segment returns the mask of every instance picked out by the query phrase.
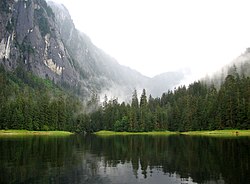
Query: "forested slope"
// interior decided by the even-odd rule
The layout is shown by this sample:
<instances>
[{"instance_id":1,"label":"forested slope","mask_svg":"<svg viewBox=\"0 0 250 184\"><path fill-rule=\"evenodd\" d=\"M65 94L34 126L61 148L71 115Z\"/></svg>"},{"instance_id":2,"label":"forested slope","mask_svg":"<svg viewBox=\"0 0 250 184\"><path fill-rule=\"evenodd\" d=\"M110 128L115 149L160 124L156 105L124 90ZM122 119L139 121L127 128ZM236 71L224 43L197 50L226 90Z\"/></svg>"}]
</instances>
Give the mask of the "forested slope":
<instances>
[{"instance_id":1,"label":"forested slope","mask_svg":"<svg viewBox=\"0 0 250 184\"><path fill-rule=\"evenodd\" d=\"M143 131L162 130L179 131L202 130L227 129L250 129L250 77L240 76L236 69L228 75L218 91L214 86L199 81L191 84L187 87L181 86L174 90L162 94L161 98L153 98L150 94L148 98L144 89L139 98L135 89L131 104L119 103L117 99L109 99L105 98L104 102L100 103L98 96L94 95L88 103L84 104L80 102L78 98L47 80L40 79L31 73L23 71L19 66L14 72L7 72L1 66L0 75L0 129L17 129L40 130L65 130L77 132L92 132L100 130L131 131Z\"/></svg>"},{"instance_id":2,"label":"forested slope","mask_svg":"<svg viewBox=\"0 0 250 184\"><path fill-rule=\"evenodd\" d=\"M152 78L146 77L127 67L122 66L113 58L94 45L88 37L76 29L67 10L64 6L50 3L51 7L44 0L24 1L2 0L0 6L0 129L56 130L66 130L78 132L91 132L103 129L121 131L141 131L164 130L179 131L234 128L245 129L250 129L250 49L235 60L236 65L209 79L209 82L204 80L195 82L187 86L181 86L174 90L164 93L159 97L153 98L152 96L157 96L167 89L171 89L180 83L185 77L182 72L168 72ZM125 93L126 98L135 88L139 90L143 88L147 89L152 95L147 95L145 89L139 98L136 89L132 96L131 103L119 102L117 98L109 99L105 97L104 102L100 104L100 94L109 93L114 96L114 90ZM121 99L121 93L115 94Z\"/></svg>"},{"instance_id":3,"label":"forested slope","mask_svg":"<svg viewBox=\"0 0 250 184\"><path fill-rule=\"evenodd\" d=\"M79 100L68 92L64 91L49 80L40 79L29 72L24 71L20 66L13 72L6 72L3 67L0 67L0 129L15 129L38 130L62 130L75 131L74 122L77 117L77 112L82 111L82 105Z\"/></svg>"},{"instance_id":4,"label":"forested slope","mask_svg":"<svg viewBox=\"0 0 250 184\"><path fill-rule=\"evenodd\" d=\"M217 90L213 84L208 85L204 82L194 82L187 87L185 86L181 86L174 90L163 94L161 98L152 98L151 95L147 98L145 89L139 99L137 96L137 92L135 91L132 97L132 103L128 104L122 103L120 105L116 99L104 102L102 107L94 113L90 114L90 119L95 120L91 123L97 126L87 127L82 120L83 125L89 130L94 131L101 129L120 131L144 131L161 130L180 131L203 130L226 129L250 129L250 78L238 75L236 68L234 68L232 73L226 76L226 77L220 88Z\"/></svg>"}]
</instances>

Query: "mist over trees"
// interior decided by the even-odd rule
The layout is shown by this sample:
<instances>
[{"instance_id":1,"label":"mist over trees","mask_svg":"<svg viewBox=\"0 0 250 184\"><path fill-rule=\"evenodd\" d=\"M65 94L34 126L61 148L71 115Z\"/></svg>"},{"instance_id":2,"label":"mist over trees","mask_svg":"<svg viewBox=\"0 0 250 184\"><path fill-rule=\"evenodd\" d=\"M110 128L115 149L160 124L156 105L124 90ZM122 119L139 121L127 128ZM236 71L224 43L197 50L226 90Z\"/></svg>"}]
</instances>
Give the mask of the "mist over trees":
<instances>
[{"instance_id":1,"label":"mist over trees","mask_svg":"<svg viewBox=\"0 0 250 184\"><path fill-rule=\"evenodd\" d=\"M210 85L214 85L218 90L224 82L227 75L235 75L235 72L237 72L240 77L245 77L250 76L250 48L247 48L246 51L234 60L229 65L225 66L218 71L213 74L214 75L208 76L200 80Z\"/></svg>"},{"instance_id":2,"label":"mist over trees","mask_svg":"<svg viewBox=\"0 0 250 184\"><path fill-rule=\"evenodd\" d=\"M143 131L158 131L162 130L179 131L204 130L227 129L250 129L250 78L238 73L237 67L233 65L228 72L228 74L221 84L220 88L216 88L214 84L198 81L191 84L187 87L182 85L174 90L163 93L161 97L153 98L151 95L147 96L145 88L140 96L135 89L132 95L131 104L119 103L117 98L108 100L106 96L104 101L95 112L86 115L91 123L87 123L82 120L82 126L86 126L85 130L92 131L105 130L138 132Z\"/></svg>"},{"instance_id":3,"label":"mist over trees","mask_svg":"<svg viewBox=\"0 0 250 184\"><path fill-rule=\"evenodd\" d=\"M62 5L56 5L56 3L49 3L51 9L44 0L38 1L5 1L0 2L1 17L0 36L1 43L0 64L0 129L56 130L65 130L77 132L92 132L104 129L120 131L142 131L163 130L182 131L211 129L240 128L245 129L249 128L249 104L250 48L238 58L235 66L206 81L198 81L186 86L181 86L174 90L159 95L162 90L169 89L179 84L185 77L185 72L181 71L163 73L151 79L131 69L120 65L116 60L94 45L88 37L76 29L67 9ZM120 102L115 98L109 100L106 96L102 104L99 99L100 93L119 87L126 94L132 95L131 103ZM130 94L135 86L140 89L145 88L140 95L136 90ZM88 99L92 93L92 98Z\"/></svg>"},{"instance_id":4,"label":"mist over trees","mask_svg":"<svg viewBox=\"0 0 250 184\"><path fill-rule=\"evenodd\" d=\"M154 98L150 95L148 95L145 89L139 95L135 89L132 95L131 103L119 103L117 98L109 100L106 95L102 104L97 94L93 94L92 98L84 105L80 102L78 98L72 94L55 85L51 81L40 79L28 72L23 71L20 67L13 73L7 72L1 67L0 74L0 129L17 129L40 130L66 130L80 133L87 132L94 132L100 130L129 131L131 132L167 130L174 131L208 130L221 129L250 129L250 78L239 74L235 65L228 73L224 81L218 90L214 84L209 84L199 81L194 82L187 87L181 86L172 91L164 92L161 97Z\"/></svg>"},{"instance_id":5,"label":"mist over trees","mask_svg":"<svg viewBox=\"0 0 250 184\"><path fill-rule=\"evenodd\" d=\"M161 96L161 98L153 98L150 94L148 98L144 89L140 97L139 98L136 89L132 96L132 105L123 103L119 104L116 99L111 100L99 109L99 113L92 114L89 116L99 120L97 130L101 129L119 131L156 131L161 130L180 131L203 130L226 129L250 129L250 100L249 96L250 92L250 77L240 77L236 70L233 75L228 75L219 90L216 89L214 85L208 85L199 81L191 84L188 87L184 86L179 87L173 91L169 91ZM94 116L100 116L97 118Z\"/></svg>"}]
</instances>

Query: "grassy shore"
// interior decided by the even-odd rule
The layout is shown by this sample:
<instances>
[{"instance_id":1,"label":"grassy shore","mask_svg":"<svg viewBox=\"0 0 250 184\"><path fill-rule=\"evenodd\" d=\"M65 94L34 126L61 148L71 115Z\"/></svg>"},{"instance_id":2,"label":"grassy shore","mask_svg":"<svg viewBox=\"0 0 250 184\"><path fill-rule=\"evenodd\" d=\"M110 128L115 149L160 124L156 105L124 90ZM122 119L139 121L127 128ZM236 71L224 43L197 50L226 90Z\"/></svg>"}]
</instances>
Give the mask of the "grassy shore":
<instances>
[{"instance_id":1,"label":"grassy shore","mask_svg":"<svg viewBox=\"0 0 250 184\"><path fill-rule=\"evenodd\" d=\"M145 132L119 132L102 130L93 134L100 136L104 136L125 135L179 135L198 136L202 136L227 137L246 136L250 136L250 130L223 130L205 131L198 131L180 132L161 131Z\"/></svg>"},{"instance_id":2,"label":"grassy shore","mask_svg":"<svg viewBox=\"0 0 250 184\"><path fill-rule=\"evenodd\" d=\"M103 130L101 131L93 133L96 135L105 136L121 135L125 136L126 135L171 135L176 134L176 132L164 131L160 131L144 132L121 132L109 131Z\"/></svg>"},{"instance_id":3,"label":"grassy shore","mask_svg":"<svg viewBox=\"0 0 250 184\"><path fill-rule=\"evenodd\" d=\"M38 135L55 136L67 136L72 134L74 133L63 131L36 131L20 130L0 130L0 136L10 136L19 135L23 136L34 135Z\"/></svg>"},{"instance_id":4,"label":"grassy shore","mask_svg":"<svg viewBox=\"0 0 250 184\"><path fill-rule=\"evenodd\" d=\"M219 136L217 137L222 136L227 137L244 136L250 136L250 130L216 130L212 131L197 131L183 132L179 134L194 136Z\"/></svg>"}]
</instances>

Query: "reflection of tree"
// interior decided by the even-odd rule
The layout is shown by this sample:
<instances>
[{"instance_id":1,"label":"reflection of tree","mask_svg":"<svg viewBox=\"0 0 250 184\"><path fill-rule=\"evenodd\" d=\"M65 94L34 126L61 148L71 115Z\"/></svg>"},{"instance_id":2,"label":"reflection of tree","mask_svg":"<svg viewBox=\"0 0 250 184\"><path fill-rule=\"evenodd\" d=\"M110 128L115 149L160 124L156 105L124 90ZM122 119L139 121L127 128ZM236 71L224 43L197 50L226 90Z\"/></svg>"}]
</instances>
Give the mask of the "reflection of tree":
<instances>
[{"instance_id":1,"label":"reflection of tree","mask_svg":"<svg viewBox=\"0 0 250 184\"><path fill-rule=\"evenodd\" d=\"M192 177L195 182L201 183L212 180L219 180L222 176L226 183L247 183L249 176L249 157L248 153L250 153L249 139L225 139L179 136L160 137L144 136L117 136L104 138L96 137L92 137L87 141L91 141L91 152L99 155L103 155L106 166L114 166L118 163L131 162L136 178L140 167L145 178L149 175L148 170L153 173L153 169L162 170L162 172L172 174L176 173L180 174L182 178Z\"/></svg>"},{"instance_id":2,"label":"reflection of tree","mask_svg":"<svg viewBox=\"0 0 250 184\"><path fill-rule=\"evenodd\" d=\"M0 183L77 183L81 182L92 183L102 183L102 178L97 175L97 165L95 159L82 151L85 150L85 145L82 137L73 136L65 138L59 137L50 137L42 136L40 137L32 136L30 137L20 137L14 138L0 139Z\"/></svg>"},{"instance_id":3,"label":"reflection of tree","mask_svg":"<svg viewBox=\"0 0 250 184\"><path fill-rule=\"evenodd\" d=\"M103 167L115 167L119 164L124 164L131 163L134 175L139 178L143 176L146 178L154 174L153 172L160 171L171 176L179 175L183 178L192 178L194 182L202 183L206 183L206 181L217 180L222 177L226 183L248 183L249 179L250 147L249 138L230 139L220 138L212 138L181 136L168 136L164 137L152 136L119 136L102 138L94 136L74 136L66 138L46 137L33 137L0 139L0 183L91 183L110 183L107 178L100 175L98 166L102 163Z\"/></svg>"}]
</instances>

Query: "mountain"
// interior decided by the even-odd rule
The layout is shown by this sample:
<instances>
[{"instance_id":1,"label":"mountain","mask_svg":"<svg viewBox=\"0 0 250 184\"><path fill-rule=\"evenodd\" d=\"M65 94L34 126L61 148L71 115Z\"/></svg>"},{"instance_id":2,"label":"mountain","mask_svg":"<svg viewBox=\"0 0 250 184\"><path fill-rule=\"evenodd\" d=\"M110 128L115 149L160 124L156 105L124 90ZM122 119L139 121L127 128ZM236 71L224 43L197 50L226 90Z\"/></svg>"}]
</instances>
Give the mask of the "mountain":
<instances>
[{"instance_id":1,"label":"mountain","mask_svg":"<svg viewBox=\"0 0 250 184\"><path fill-rule=\"evenodd\" d=\"M55 13L56 17L58 23L62 38L72 56L80 63L80 73L83 73L94 76L96 82L101 78L105 78L108 79L108 83L104 83L107 81L105 79L101 82L106 88L102 90L102 94L106 93L109 97L115 97L116 96L125 99L130 98L133 90L138 89L146 88L148 92L155 96L160 96L163 92L173 88L174 86L178 85L180 81L184 78L184 73L179 71L177 72L169 72L161 74L152 78L147 77L140 74L140 73L125 66L121 66L116 60L94 45L93 44L90 39L87 35L77 30L72 20L68 11L64 5L49 1L48 3Z\"/></svg>"},{"instance_id":2,"label":"mountain","mask_svg":"<svg viewBox=\"0 0 250 184\"><path fill-rule=\"evenodd\" d=\"M228 74L235 76L236 74L240 76L238 77L250 77L250 48L247 48L244 53L241 54L231 62L230 63L219 70L212 75L202 79L200 80L204 81L209 84L213 84L218 88L220 88L221 84L223 84L226 77Z\"/></svg>"},{"instance_id":3,"label":"mountain","mask_svg":"<svg viewBox=\"0 0 250 184\"><path fill-rule=\"evenodd\" d=\"M71 60L71 58L61 39L59 31L55 22L55 16L52 10L45 1L41 0L30 1L22 0L19 1L15 0L2 0L0 8L1 13L0 20L0 62L9 70L14 70L17 66L21 66L28 71L30 71L42 78L48 78L52 80L56 83L60 83L64 82L73 86L77 86L79 79L79 75L75 69Z\"/></svg>"},{"instance_id":4,"label":"mountain","mask_svg":"<svg viewBox=\"0 0 250 184\"><path fill-rule=\"evenodd\" d=\"M250 48L227 67L206 81L215 85L208 85L202 81L194 82L187 87L183 85L172 91L167 91L179 85L189 71L168 72L151 78L144 76L138 72L127 67L120 65L116 60L94 45L88 36L76 29L68 11L64 6L42 0L0 0L0 129L54 130L64 130L84 133L101 130L134 131L168 130L177 131L201 130L214 129L249 129L250 105L249 99L250 83ZM119 101L131 99L131 105L119 102L115 99L109 101L105 100L102 107L98 98L106 94L110 97L119 97ZM136 87L138 95L133 92ZM153 98L160 95L162 98ZM149 96L150 92L153 97Z\"/></svg>"},{"instance_id":5,"label":"mountain","mask_svg":"<svg viewBox=\"0 0 250 184\"><path fill-rule=\"evenodd\" d=\"M1 0L0 7L0 62L7 70L12 71L19 67L26 71L30 71L37 76L44 79L49 79L56 84L72 91L84 99L89 98L94 94L100 94L98 95L108 94L112 97L120 97L124 99L130 98L133 90L138 89L146 88L148 92L153 94L153 96L159 95L163 92L173 88L184 77L181 72L163 74L154 78L149 78L130 68L119 64L116 60L94 45L89 37L85 34L77 30L66 7L51 1L47 2L43 0Z\"/></svg>"},{"instance_id":6,"label":"mountain","mask_svg":"<svg viewBox=\"0 0 250 184\"><path fill-rule=\"evenodd\" d=\"M93 44L88 36L81 32L76 29L74 24L67 9L62 5L49 1L48 3L52 8L55 13L62 39L76 64L76 68L81 75L84 82L84 86L89 86L86 84L93 84L95 89L99 88L99 92L105 92L117 94L125 92L131 94L130 90L131 91L135 88L139 88L139 86L144 86L149 78L140 74L140 73L127 67L121 65L113 58L97 47Z\"/></svg>"},{"instance_id":7,"label":"mountain","mask_svg":"<svg viewBox=\"0 0 250 184\"><path fill-rule=\"evenodd\" d=\"M157 96L159 97L163 94L161 93L168 91L166 90L166 86L167 86L169 90L173 90L173 88L181 84L179 83L185 78L186 72L182 71L177 71L175 72L168 72L160 74L154 77L149 81L148 86L149 91L153 96Z\"/></svg>"}]
</instances>

